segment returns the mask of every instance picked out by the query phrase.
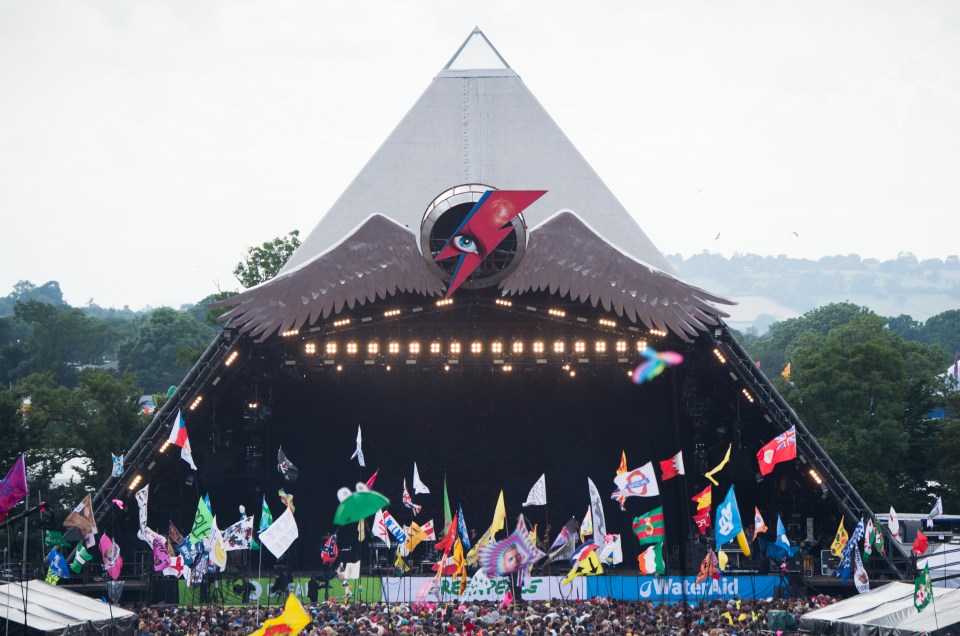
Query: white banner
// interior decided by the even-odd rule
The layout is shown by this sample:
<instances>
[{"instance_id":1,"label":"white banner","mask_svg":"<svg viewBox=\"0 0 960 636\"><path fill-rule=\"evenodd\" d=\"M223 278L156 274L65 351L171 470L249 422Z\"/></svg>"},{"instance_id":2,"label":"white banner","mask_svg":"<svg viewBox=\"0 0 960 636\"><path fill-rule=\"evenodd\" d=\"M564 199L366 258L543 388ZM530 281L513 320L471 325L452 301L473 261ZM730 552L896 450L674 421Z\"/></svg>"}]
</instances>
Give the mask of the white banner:
<instances>
[{"instance_id":1,"label":"white banner","mask_svg":"<svg viewBox=\"0 0 960 636\"><path fill-rule=\"evenodd\" d=\"M451 577L443 577L440 588L435 589L433 577L410 576L404 577L381 577L382 601L391 603L425 601L437 602L454 600L501 601L510 587L509 579L502 577L489 578L479 569L470 581L463 596L458 596L459 582ZM582 599L586 598L586 577L578 577L569 584L563 584L561 576L525 576L525 585L522 591L523 600Z\"/></svg>"},{"instance_id":2,"label":"white banner","mask_svg":"<svg viewBox=\"0 0 960 636\"><path fill-rule=\"evenodd\" d=\"M289 508L266 530L259 534L260 543L269 550L275 557L280 558L298 537L298 528L293 515Z\"/></svg>"},{"instance_id":3,"label":"white banner","mask_svg":"<svg viewBox=\"0 0 960 636\"><path fill-rule=\"evenodd\" d=\"M153 540L148 535L147 523L148 509L149 483L140 490L136 492L135 497L138 507L138 519L139 523L138 538L149 543Z\"/></svg>"}]
</instances>

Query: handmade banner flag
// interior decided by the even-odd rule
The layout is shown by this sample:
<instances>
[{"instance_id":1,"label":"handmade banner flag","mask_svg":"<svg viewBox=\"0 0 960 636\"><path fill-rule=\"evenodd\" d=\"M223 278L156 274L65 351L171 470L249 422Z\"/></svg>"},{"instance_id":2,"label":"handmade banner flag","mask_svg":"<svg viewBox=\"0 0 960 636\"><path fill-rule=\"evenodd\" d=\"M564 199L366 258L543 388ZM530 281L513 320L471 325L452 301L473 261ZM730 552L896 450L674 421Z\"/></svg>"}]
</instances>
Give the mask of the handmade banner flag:
<instances>
[{"instance_id":1,"label":"handmade banner flag","mask_svg":"<svg viewBox=\"0 0 960 636\"><path fill-rule=\"evenodd\" d=\"M580 525L579 534L581 542L585 541L585 537L594 533L592 518L592 510L589 506Z\"/></svg>"},{"instance_id":2,"label":"handmade banner flag","mask_svg":"<svg viewBox=\"0 0 960 636\"><path fill-rule=\"evenodd\" d=\"M427 540L428 536L426 532L415 521L411 521L411 525L405 528L407 539L404 546L408 553L413 551L422 541Z\"/></svg>"},{"instance_id":3,"label":"handmade banner flag","mask_svg":"<svg viewBox=\"0 0 960 636\"><path fill-rule=\"evenodd\" d=\"M599 554L600 546L592 539L575 548L569 559L573 564L586 558L587 554L592 551L598 552Z\"/></svg>"},{"instance_id":4,"label":"handmade banner flag","mask_svg":"<svg viewBox=\"0 0 960 636\"><path fill-rule=\"evenodd\" d=\"M78 546L72 562L68 568L75 574L80 574L84 565L90 561L93 558L91 554L83 547Z\"/></svg>"},{"instance_id":5,"label":"handmade banner flag","mask_svg":"<svg viewBox=\"0 0 960 636\"><path fill-rule=\"evenodd\" d=\"M481 567L488 576L505 576L521 570L528 565L534 564L546 555L536 547L530 537L529 531L520 515L515 531L502 541L481 546L478 552L478 559Z\"/></svg>"},{"instance_id":6,"label":"handmade banner flag","mask_svg":"<svg viewBox=\"0 0 960 636\"><path fill-rule=\"evenodd\" d=\"M845 584L850 573L853 559L852 550L858 543L862 539L864 531L864 523L862 517L852 533L843 550L840 557L841 561L837 569L834 574L835 577L840 577Z\"/></svg>"},{"instance_id":7,"label":"handmade banner flag","mask_svg":"<svg viewBox=\"0 0 960 636\"><path fill-rule=\"evenodd\" d=\"M404 477L403 482L402 501L403 505L412 511L414 517L421 512L422 506L418 505L413 502L408 490L405 478Z\"/></svg>"},{"instance_id":8,"label":"handmade banner flag","mask_svg":"<svg viewBox=\"0 0 960 636\"><path fill-rule=\"evenodd\" d=\"M715 523L715 543L718 549L737 536L743 530L741 518L737 503L733 485L731 485L726 496L721 504L717 508Z\"/></svg>"},{"instance_id":9,"label":"handmade banner flag","mask_svg":"<svg viewBox=\"0 0 960 636\"><path fill-rule=\"evenodd\" d=\"M616 476L626 473L628 471L627 464L627 460L625 455L625 451L622 450L620 463L615 473ZM621 510L625 512L625 503L626 497L620 496L616 498L616 500Z\"/></svg>"},{"instance_id":10,"label":"handmade banner flag","mask_svg":"<svg viewBox=\"0 0 960 636\"><path fill-rule=\"evenodd\" d=\"M463 545L466 550L471 550L471 545L468 529L465 520L462 509L462 505L458 505L457 519L458 523L457 528Z\"/></svg>"},{"instance_id":11,"label":"handmade banner flag","mask_svg":"<svg viewBox=\"0 0 960 636\"><path fill-rule=\"evenodd\" d=\"M430 494L430 490L421 480L419 475L418 468L416 462L414 462L413 478L413 482L414 494Z\"/></svg>"},{"instance_id":12,"label":"handmade banner flag","mask_svg":"<svg viewBox=\"0 0 960 636\"><path fill-rule=\"evenodd\" d=\"M841 556L849 539L848 535L844 527L844 516L842 518L834 539L831 545L831 555L837 557Z\"/></svg>"},{"instance_id":13,"label":"handmade banner flag","mask_svg":"<svg viewBox=\"0 0 960 636\"><path fill-rule=\"evenodd\" d=\"M571 518L563 527L549 549L551 553L557 548L566 544L570 538L575 537L579 526L575 519L571 517Z\"/></svg>"},{"instance_id":14,"label":"handmade banner flag","mask_svg":"<svg viewBox=\"0 0 960 636\"><path fill-rule=\"evenodd\" d=\"M754 532L752 539L754 542L759 534L759 533L767 531L768 527L766 526L764 521L758 508L755 506Z\"/></svg>"},{"instance_id":15,"label":"handmade banner flag","mask_svg":"<svg viewBox=\"0 0 960 636\"><path fill-rule=\"evenodd\" d=\"M0 483L0 521L6 518L9 511L27 496L27 486L25 468L24 455L21 454L17 459L4 478Z\"/></svg>"},{"instance_id":16,"label":"handmade banner flag","mask_svg":"<svg viewBox=\"0 0 960 636\"><path fill-rule=\"evenodd\" d=\"M358 428L356 440L356 447L352 456L351 454L350 461L356 457L360 466L365 468L365 461L362 449L362 435L360 426L358 424Z\"/></svg>"},{"instance_id":17,"label":"handmade banner flag","mask_svg":"<svg viewBox=\"0 0 960 636\"><path fill-rule=\"evenodd\" d=\"M716 467L705 473L705 477L712 482L713 485L720 485L714 478L714 475L725 467L729 461L732 448L732 443L729 445L724 457Z\"/></svg>"},{"instance_id":18,"label":"handmade banner flag","mask_svg":"<svg viewBox=\"0 0 960 636\"><path fill-rule=\"evenodd\" d=\"M291 484L295 483L297 481L299 474L299 470L285 455L281 446L278 450L278 470L286 481Z\"/></svg>"},{"instance_id":19,"label":"handmade banner flag","mask_svg":"<svg viewBox=\"0 0 960 636\"><path fill-rule=\"evenodd\" d=\"M603 545L600 551L600 558L602 563L606 565L615 565L620 564L623 560L622 546L620 533L619 534L605 535Z\"/></svg>"},{"instance_id":20,"label":"handmade banner flag","mask_svg":"<svg viewBox=\"0 0 960 636\"><path fill-rule=\"evenodd\" d=\"M632 528L638 539L640 544L655 543L663 542L665 533L664 526L663 506L660 506L652 510L637 517L633 521Z\"/></svg>"},{"instance_id":21,"label":"handmade banner flag","mask_svg":"<svg viewBox=\"0 0 960 636\"><path fill-rule=\"evenodd\" d=\"M777 463L796 459L797 455L796 435L795 426L792 426L783 433L779 435L762 447L757 454L757 460L761 474L765 476L769 474Z\"/></svg>"},{"instance_id":22,"label":"handmade banner flag","mask_svg":"<svg viewBox=\"0 0 960 636\"><path fill-rule=\"evenodd\" d=\"M298 528L292 511L288 508L270 527L259 535L260 543L270 551L275 557L280 558L298 537Z\"/></svg>"},{"instance_id":23,"label":"handmade banner flag","mask_svg":"<svg viewBox=\"0 0 960 636\"><path fill-rule=\"evenodd\" d=\"M372 489L379 472L379 468L378 468L371 477L367 480L365 484L368 489Z\"/></svg>"},{"instance_id":24,"label":"handmade banner flag","mask_svg":"<svg viewBox=\"0 0 960 636\"><path fill-rule=\"evenodd\" d=\"M149 540L154 560L154 571L163 572L170 564L171 558L168 551L165 538L161 535L146 527L145 535Z\"/></svg>"},{"instance_id":25,"label":"handmade banner flag","mask_svg":"<svg viewBox=\"0 0 960 636\"><path fill-rule=\"evenodd\" d=\"M674 456L666 460L660 461L660 465L662 474L661 479L665 481L679 475L685 475L683 459L681 450Z\"/></svg>"},{"instance_id":26,"label":"handmade banner flag","mask_svg":"<svg viewBox=\"0 0 960 636\"><path fill-rule=\"evenodd\" d=\"M464 554L463 544L459 536L454 545L453 554L453 558L455 566L454 578L459 580L458 594L462 596L467 586L467 581L466 562Z\"/></svg>"},{"instance_id":27,"label":"handmade banner flag","mask_svg":"<svg viewBox=\"0 0 960 636\"><path fill-rule=\"evenodd\" d=\"M71 572L64 556L57 551L58 550L51 549L48 555L47 560L50 572L59 579L71 577Z\"/></svg>"},{"instance_id":28,"label":"handmade banner flag","mask_svg":"<svg viewBox=\"0 0 960 636\"><path fill-rule=\"evenodd\" d=\"M712 486L708 485L705 489L691 498L691 500L697 503L697 510L709 509L712 504Z\"/></svg>"},{"instance_id":29,"label":"handmade banner flag","mask_svg":"<svg viewBox=\"0 0 960 636\"><path fill-rule=\"evenodd\" d=\"M189 573L189 568L184 562L182 556L178 556L171 559L169 565L162 571L163 575L167 576L182 577L187 580Z\"/></svg>"},{"instance_id":30,"label":"handmade banner flag","mask_svg":"<svg viewBox=\"0 0 960 636\"><path fill-rule=\"evenodd\" d=\"M117 580L123 564L120 554L120 549L119 545L115 543L104 533L101 537L99 543L104 570L108 573L113 580Z\"/></svg>"},{"instance_id":31,"label":"handmade banner flag","mask_svg":"<svg viewBox=\"0 0 960 636\"><path fill-rule=\"evenodd\" d=\"M933 519L943 515L943 511L942 498L938 497L935 504L928 515L926 522L926 528L934 528Z\"/></svg>"},{"instance_id":32,"label":"handmade banner flag","mask_svg":"<svg viewBox=\"0 0 960 636\"><path fill-rule=\"evenodd\" d=\"M76 527L82 536L85 547L93 547L96 543L95 535L98 533L93 513L93 506L91 497L88 493L82 501L65 519L63 523L63 527Z\"/></svg>"},{"instance_id":33,"label":"handmade banner flag","mask_svg":"<svg viewBox=\"0 0 960 636\"><path fill-rule=\"evenodd\" d=\"M932 583L929 571L929 564L927 564L915 580L914 605L918 612L922 612L925 607L932 602L933 596L933 592Z\"/></svg>"},{"instance_id":34,"label":"handmade banner flag","mask_svg":"<svg viewBox=\"0 0 960 636\"><path fill-rule=\"evenodd\" d=\"M605 517L602 505L602 500L598 490L592 480L588 476L588 490L590 498L595 536L602 538L607 534L606 530Z\"/></svg>"},{"instance_id":35,"label":"handmade banner flag","mask_svg":"<svg viewBox=\"0 0 960 636\"><path fill-rule=\"evenodd\" d=\"M402 545L406 542L406 534L402 527L392 516L388 511L384 510L382 513L383 522L386 528L394 537L398 543Z\"/></svg>"},{"instance_id":36,"label":"handmade banner flag","mask_svg":"<svg viewBox=\"0 0 960 636\"><path fill-rule=\"evenodd\" d=\"M189 464L193 470L198 470L192 456L191 448L184 419L183 420L182 411L178 409L177 417L173 425L167 441L181 448L181 458Z\"/></svg>"},{"instance_id":37,"label":"handmade banner flag","mask_svg":"<svg viewBox=\"0 0 960 636\"><path fill-rule=\"evenodd\" d=\"M214 565L221 571L225 570L227 561L226 548L222 534L216 522L216 516L214 519L210 534L205 541L206 550L209 556L209 560L210 564Z\"/></svg>"},{"instance_id":38,"label":"handmade banner flag","mask_svg":"<svg viewBox=\"0 0 960 636\"><path fill-rule=\"evenodd\" d=\"M898 541L900 540L899 520L896 512L892 506L890 508L887 525L890 532L893 538Z\"/></svg>"},{"instance_id":39,"label":"handmade banner flag","mask_svg":"<svg viewBox=\"0 0 960 636\"><path fill-rule=\"evenodd\" d=\"M713 549L709 549L701 563L699 571L695 581L697 585L708 578L719 578L719 561L717 556Z\"/></svg>"},{"instance_id":40,"label":"handmade banner flag","mask_svg":"<svg viewBox=\"0 0 960 636\"><path fill-rule=\"evenodd\" d=\"M396 571L398 576L403 576L399 573L405 573L410 571L410 567L404 561L401 554L398 549L394 563L394 567Z\"/></svg>"},{"instance_id":41,"label":"handmade banner flag","mask_svg":"<svg viewBox=\"0 0 960 636\"><path fill-rule=\"evenodd\" d=\"M145 541L150 542L146 534L147 530L149 489L149 483L135 493L135 498L138 508L138 538Z\"/></svg>"},{"instance_id":42,"label":"handmade banner flag","mask_svg":"<svg viewBox=\"0 0 960 636\"><path fill-rule=\"evenodd\" d=\"M928 539L922 532L918 530L912 548L911 553L920 556L926 553L928 546Z\"/></svg>"},{"instance_id":43,"label":"handmade banner flag","mask_svg":"<svg viewBox=\"0 0 960 636\"><path fill-rule=\"evenodd\" d=\"M530 490L526 500L522 505L523 507L532 506L541 506L547 504L545 484L545 474L542 474L540 477Z\"/></svg>"},{"instance_id":44,"label":"handmade banner flag","mask_svg":"<svg viewBox=\"0 0 960 636\"><path fill-rule=\"evenodd\" d=\"M704 536L711 525L711 512L709 508L706 508L701 511L693 515L693 520L700 534Z\"/></svg>"},{"instance_id":45,"label":"handmade banner flag","mask_svg":"<svg viewBox=\"0 0 960 636\"><path fill-rule=\"evenodd\" d=\"M278 495L282 503L288 508L291 513L295 513L295 506L293 502L294 494L287 494L284 489L278 489Z\"/></svg>"},{"instance_id":46,"label":"handmade banner flag","mask_svg":"<svg viewBox=\"0 0 960 636\"><path fill-rule=\"evenodd\" d=\"M71 544L66 541L60 532L49 530L43 530L44 542L44 547L48 549L56 547L71 547Z\"/></svg>"},{"instance_id":47,"label":"handmade banner flag","mask_svg":"<svg viewBox=\"0 0 960 636\"><path fill-rule=\"evenodd\" d=\"M311 623L311 619L294 593L290 593L288 597L282 614L275 618L265 620L262 626L251 634L251 636L295 636Z\"/></svg>"},{"instance_id":48,"label":"handmade banner flag","mask_svg":"<svg viewBox=\"0 0 960 636\"><path fill-rule=\"evenodd\" d=\"M493 521L491 525L492 536L495 536L496 532L506 529L506 513L503 490L501 490L499 494L494 513Z\"/></svg>"},{"instance_id":49,"label":"handmade banner flag","mask_svg":"<svg viewBox=\"0 0 960 636\"><path fill-rule=\"evenodd\" d=\"M173 546L176 546L182 542L184 538L178 529L171 520L168 525L168 536L169 540Z\"/></svg>"},{"instance_id":50,"label":"handmade banner flag","mask_svg":"<svg viewBox=\"0 0 960 636\"><path fill-rule=\"evenodd\" d=\"M432 519L429 520L421 526L420 526L424 533L426 534L425 541L437 541L436 536L434 523Z\"/></svg>"},{"instance_id":51,"label":"handmade banner flag","mask_svg":"<svg viewBox=\"0 0 960 636\"><path fill-rule=\"evenodd\" d=\"M870 590L868 575L861 558L860 552L855 545L854 550L854 582L858 593L864 593Z\"/></svg>"},{"instance_id":52,"label":"handmade banner flag","mask_svg":"<svg viewBox=\"0 0 960 636\"><path fill-rule=\"evenodd\" d=\"M657 543L644 550L638 557L639 574L649 574L660 575L665 574L665 566L662 554L662 543Z\"/></svg>"},{"instance_id":53,"label":"handmade banner flag","mask_svg":"<svg viewBox=\"0 0 960 636\"><path fill-rule=\"evenodd\" d=\"M123 470L124 454L118 456L111 453L112 461L112 471L111 476L115 478L119 477L123 474Z\"/></svg>"},{"instance_id":54,"label":"handmade banner flag","mask_svg":"<svg viewBox=\"0 0 960 636\"><path fill-rule=\"evenodd\" d=\"M390 541L390 534L386 526L384 519L384 511L380 510L375 514L372 526L372 531L374 536L382 541L389 548L391 544Z\"/></svg>"},{"instance_id":55,"label":"handmade banner flag","mask_svg":"<svg viewBox=\"0 0 960 636\"><path fill-rule=\"evenodd\" d=\"M603 568L598 555L595 550L589 552L584 559L577 561L571 570L561 582L569 585L573 580L579 576L595 576L603 573Z\"/></svg>"},{"instance_id":56,"label":"handmade banner flag","mask_svg":"<svg viewBox=\"0 0 960 636\"><path fill-rule=\"evenodd\" d=\"M213 523L213 517L211 509L207 502L206 498L201 497L199 500L192 528L189 537L192 544L197 545L210 534Z\"/></svg>"},{"instance_id":57,"label":"handmade banner flag","mask_svg":"<svg viewBox=\"0 0 960 636\"><path fill-rule=\"evenodd\" d=\"M223 532L223 539L226 551L230 551L241 550L250 548L253 535L253 516L249 517L244 517L226 528Z\"/></svg>"},{"instance_id":58,"label":"handmade banner flag","mask_svg":"<svg viewBox=\"0 0 960 636\"><path fill-rule=\"evenodd\" d=\"M616 499L634 496L647 497L659 496L659 488L655 476L652 462L648 462L640 467L617 475L614 480L617 488L610 497Z\"/></svg>"}]
</instances>

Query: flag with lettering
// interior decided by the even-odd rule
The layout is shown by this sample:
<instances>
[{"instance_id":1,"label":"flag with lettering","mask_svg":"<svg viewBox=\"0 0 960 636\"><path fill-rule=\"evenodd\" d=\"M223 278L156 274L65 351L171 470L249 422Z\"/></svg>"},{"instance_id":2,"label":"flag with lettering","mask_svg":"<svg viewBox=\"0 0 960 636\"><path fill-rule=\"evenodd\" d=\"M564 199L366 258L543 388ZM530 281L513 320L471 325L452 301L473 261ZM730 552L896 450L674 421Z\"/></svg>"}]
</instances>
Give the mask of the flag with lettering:
<instances>
[{"instance_id":1,"label":"flag with lettering","mask_svg":"<svg viewBox=\"0 0 960 636\"><path fill-rule=\"evenodd\" d=\"M659 495L659 488L654 474L653 463L649 462L639 467L618 475L613 479L617 488L610 496L614 499L636 496L641 497L651 497Z\"/></svg>"},{"instance_id":2,"label":"flag with lettering","mask_svg":"<svg viewBox=\"0 0 960 636\"><path fill-rule=\"evenodd\" d=\"M382 541L389 549L390 545L390 535L384 521L384 510L378 510L375 515L372 526L372 531L374 536Z\"/></svg>"},{"instance_id":3,"label":"flag with lettering","mask_svg":"<svg viewBox=\"0 0 960 636\"><path fill-rule=\"evenodd\" d=\"M298 537L298 528L292 511L288 508L275 521L269 528L260 534L260 543L270 551L276 557L280 559Z\"/></svg>"},{"instance_id":4,"label":"flag with lettering","mask_svg":"<svg viewBox=\"0 0 960 636\"><path fill-rule=\"evenodd\" d=\"M207 503L205 498L201 497L198 502L192 529L189 535L192 544L196 545L210 534L213 523L213 517L212 512Z\"/></svg>"},{"instance_id":5,"label":"flag with lettering","mask_svg":"<svg viewBox=\"0 0 960 636\"><path fill-rule=\"evenodd\" d=\"M693 520L700 535L705 535L711 524L711 512L709 507L693 515Z\"/></svg>"}]
</instances>

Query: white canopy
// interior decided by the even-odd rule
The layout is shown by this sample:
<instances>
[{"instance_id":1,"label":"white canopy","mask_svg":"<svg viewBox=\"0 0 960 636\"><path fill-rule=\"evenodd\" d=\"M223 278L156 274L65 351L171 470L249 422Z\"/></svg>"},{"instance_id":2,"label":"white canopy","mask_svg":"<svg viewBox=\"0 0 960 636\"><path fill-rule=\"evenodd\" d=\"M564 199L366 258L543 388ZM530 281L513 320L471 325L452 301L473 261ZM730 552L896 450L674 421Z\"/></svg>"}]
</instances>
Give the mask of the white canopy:
<instances>
[{"instance_id":1,"label":"white canopy","mask_svg":"<svg viewBox=\"0 0 960 636\"><path fill-rule=\"evenodd\" d=\"M25 583L15 582L0 585L0 617L12 622L46 634L71 635L98 632L113 622L122 633L131 631L136 617L134 613L115 606L111 607L101 601L37 580L32 580Z\"/></svg>"},{"instance_id":2,"label":"white canopy","mask_svg":"<svg viewBox=\"0 0 960 636\"><path fill-rule=\"evenodd\" d=\"M960 544L940 544L931 553L924 558L918 560L918 568L922 570L924 566L929 566L934 586L949 588L960 588ZM955 577L940 581L936 580L949 576Z\"/></svg>"}]
</instances>

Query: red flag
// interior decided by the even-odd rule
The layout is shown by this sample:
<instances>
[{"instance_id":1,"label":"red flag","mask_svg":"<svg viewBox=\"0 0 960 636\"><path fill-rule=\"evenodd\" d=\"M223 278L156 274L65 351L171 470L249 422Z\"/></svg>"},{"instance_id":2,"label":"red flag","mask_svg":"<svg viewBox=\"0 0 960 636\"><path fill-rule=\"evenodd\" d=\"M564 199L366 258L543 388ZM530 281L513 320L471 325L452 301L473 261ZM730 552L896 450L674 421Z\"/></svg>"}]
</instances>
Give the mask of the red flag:
<instances>
[{"instance_id":1,"label":"red flag","mask_svg":"<svg viewBox=\"0 0 960 636\"><path fill-rule=\"evenodd\" d=\"M458 515L454 514L452 521L447 525L443 539L434 545L434 550L441 551L448 555L453 546L454 539L456 538L457 520Z\"/></svg>"},{"instance_id":2,"label":"red flag","mask_svg":"<svg viewBox=\"0 0 960 636\"><path fill-rule=\"evenodd\" d=\"M25 471L24 456L21 454L0 484L0 522L4 519L12 508L25 498L27 494L27 488Z\"/></svg>"},{"instance_id":3,"label":"red flag","mask_svg":"<svg viewBox=\"0 0 960 636\"><path fill-rule=\"evenodd\" d=\"M693 515L693 519L696 524L698 530L701 535L705 535L711 523L710 518L711 516L709 507L697 514Z\"/></svg>"},{"instance_id":4,"label":"red flag","mask_svg":"<svg viewBox=\"0 0 960 636\"><path fill-rule=\"evenodd\" d=\"M697 509L701 510L705 508L709 509L712 503L712 486L708 485L705 489L691 498L691 500L697 503Z\"/></svg>"},{"instance_id":5,"label":"red flag","mask_svg":"<svg viewBox=\"0 0 960 636\"><path fill-rule=\"evenodd\" d=\"M662 473L662 480L667 480L676 476L685 474L682 455L682 450L670 459L659 461Z\"/></svg>"},{"instance_id":6,"label":"red flag","mask_svg":"<svg viewBox=\"0 0 960 636\"><path fill-rule=\"evenodd\" d=\"M379 469L377 469L373 475L367 480L366 485L368 489L372 489L374 485L376 479L378 475Z\"/></svg>"},{"instance_id":7,"label":"red flag","mask_svg":"<svg viewBox=\"0 0 960 636\"><path fill-rule=\"evenodd\" d=\"M922 532L918 530L912 549L912 553L919 556L924 554L928 548L928 541L926 537Z\"/></svg>"},{"instance_id":8,"label":"red flag","mask_svg":"<svg viewBox=\"0 0 960 636\"><path fill-rule=\"evenodd\" d=\"M797 458L796 434L794 425L786 431L772 440L761 448L757 454L757 458L761 474L765 476L772 472L774 465L778 463Z\"/></svg>"}]
</instances>

